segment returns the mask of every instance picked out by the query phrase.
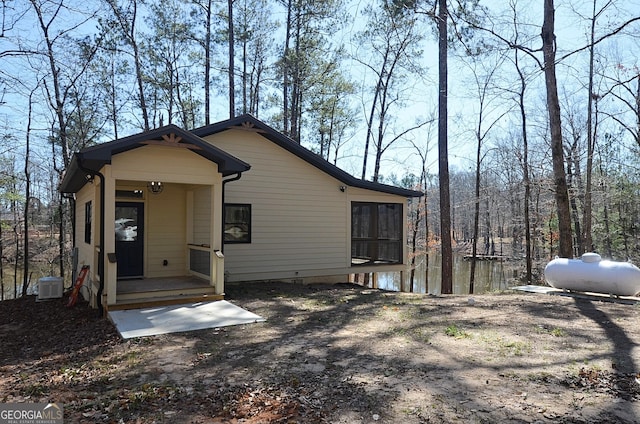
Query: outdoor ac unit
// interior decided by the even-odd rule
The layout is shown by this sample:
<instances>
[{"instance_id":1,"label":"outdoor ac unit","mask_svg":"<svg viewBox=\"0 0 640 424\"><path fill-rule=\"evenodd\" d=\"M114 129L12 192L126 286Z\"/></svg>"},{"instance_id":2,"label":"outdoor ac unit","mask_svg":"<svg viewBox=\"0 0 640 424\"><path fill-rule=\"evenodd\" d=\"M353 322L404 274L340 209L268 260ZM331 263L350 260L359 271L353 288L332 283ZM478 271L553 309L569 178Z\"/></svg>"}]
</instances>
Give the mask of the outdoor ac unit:
<instances>
[{"instance_id":1,"label":"outdoor ac unit","mask_svg":"<svg viewBox=\"0 0 640 424\"><path fill-rule=\"evenodd\" d=\"M61 298L63 294L63 279L59 277L44 277L39 279L38 286L38 300L50 299L57 298Z\"/></svg>"}]
</instances>

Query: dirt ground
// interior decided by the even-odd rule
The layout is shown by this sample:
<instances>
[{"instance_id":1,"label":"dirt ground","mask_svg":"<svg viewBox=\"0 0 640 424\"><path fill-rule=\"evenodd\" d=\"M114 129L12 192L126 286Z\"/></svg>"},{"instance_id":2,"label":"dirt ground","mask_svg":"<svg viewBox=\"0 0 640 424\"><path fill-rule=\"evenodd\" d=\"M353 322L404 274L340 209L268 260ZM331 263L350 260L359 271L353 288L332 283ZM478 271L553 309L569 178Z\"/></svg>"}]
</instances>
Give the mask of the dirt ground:
<instances>
[{"instance_id":1,"label":"dirt ground","mask_svg":"<svg viewBox=\"0 0 640 424\"><path fill-rule=\"evenodd\" d=\"M127 340L121 340L109 322L82 303L68 310L62 300L38 302L31 298L0 302L0 402L63 402L66 422L125 423L495 423L640 423L640 349L639 306L563 296L511 293L470 296L435 296L386 292L349 285L294 285L278 283L227 285L228 300L268 319L262 323Z\"/></svg>"}]
</instances>

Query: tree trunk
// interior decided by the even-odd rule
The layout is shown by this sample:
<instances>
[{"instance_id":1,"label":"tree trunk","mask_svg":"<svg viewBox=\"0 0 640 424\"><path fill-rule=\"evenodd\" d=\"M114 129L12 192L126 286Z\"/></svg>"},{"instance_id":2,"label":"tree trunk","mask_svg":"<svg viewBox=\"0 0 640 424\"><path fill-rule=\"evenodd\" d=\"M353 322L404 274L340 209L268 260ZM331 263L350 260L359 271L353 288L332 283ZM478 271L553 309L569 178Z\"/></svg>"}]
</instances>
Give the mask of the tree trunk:
<instances>
[{"instance_id":1,"label":"tree trunk","mask_svg":"<svg viewBox=\"0 0 640 424\"><path fill-rule=\"evenodd\" d=\"M229 76L228 74L229 82L229 118L235 118L235 83L234 79L235 65L234 57L235 53L234 42L234 33L233 10L233 0L228 0L228 27L229 49Z\"/></svg>"},{"instance_id":2,"label":"tree trunk","mask_svg":"<svg viewBox=\"0 0 640 424\"><path fill-rule=\"evenodd\" d=\"M604 190L603 212L603 216L605 232L605 240L604 238L606 252L609 258L612 258L612 240L610 227L609 212L609 195L607 190ZM604 171L601 162L600 165L600 174L604 176Z\"/></svg>"},{"instance_id":3,"label":"tree trunk","mask_svg":"<svg viewBox=\"0 0 640 424\"><path fill-rule=\"evenodd\" d=\"M4 249L3 234L2 225L0 225L0 301L5 300L5 295L4 274Z\"/></svg>"},{"instance_id":4,"label":"tree trunk","mask_svg":"<svg viewBox=\"0 0 640 424\"><path fill-rule=\"evenodd\" d=\"M140 57L138 47L135 43L133 48L134 52L134 58L136 73L136 79L138 87L139 98L139 102L140 106L143 116L143 131L150 131L150 125L149 118L144 90L144 79L142 71L142 66L140 62Z\"/></svg>"},{"instance_id":5,"label":"tree trunk","mask_svg":"<svg viewBox=\"0 0 640 424\"><path fill-rule=\"evenodd\" d=\"M115 16L117 22L123 36L132 49L138 94L138 100L143 119L143 131L149 131L150 125L144 89L145 85L138 43L136 39L136 32L135 28L137 15L137 10L138 0L133 0L131 2L133 9L131 17L131 22L128 22L126 14L119 8L115 0L108 0L107 2Z\"/></svg>"},{"instance_id":6,"label":"tree trunk","mask_svg":"<svg viewBox=\"0 0 640 424\"><path fill-rule=\"evenodd\" d=\"M572 144L567 160L567 167L566 171L567 177L567 185L569 191L577 192L580 190L574 186L579 184L580 179L579 156L577 143L576 139ZM584 252L584 247L582 239L582 232L576 196L570 196L570 209L576 236L575 245L578 255L582 255Z\"/></svg>"},{"instance_id":7,"label":"tree trunk","mask_svg":"<svg viewBox=\"0 0 640 424\"><path fill-rule=\"evenodd\" d=\"M382 96L380 98L380 109L378 125L378 130L376 146L376 151L374 165L374 170L372 178L372 182L379 182L379 174L381 163L381 158L383 151L384 127L386 119L386 113L387 107L386 103L388 91L387 92L388 84L384 84L384 88L382 92Z\"/></svg>"},{"instance_id":8,"label":"tree trunk","mask_svg":"<svg viewBox=\"0 0 640 424\"><path fill-rule=\"evenodd\" d=\"M109 91L110 97L109 101L110 103L110 118L113 124L114 140L119 139L118 134L118 113L116 85L116 60L112 55L110 63L111 71L110 77L111 75L111 87L109 87Z\"/></svg>"},{"instance_id":9,"label":"tree trunk","mask_svg":"<svg viewBox=\"0 0 640 424\"><path fill-rule=\"evenodd\" d=\"M515 53L515 64L520 80L520 88L518 100L521 120L521 131L523 143L523 157L522 161L523 175L523 181L525 190L524 197L524 214L526 261L526 282L532 282L532 250L530 210L531 183L529 177L528 150L528 145L527 128L525 107L524 102L526 86L526 79L519 66L518 55L518 51L516 48Z\"/></svg>"},{"instance_id":10,"label":"tree trunk","mask_svg":"<svg viewBox=\"0 0 640 424\"><path fill-rule=\"evenodd\" d=\"M58 231L59 235L58 240L58 246L60 258L59 263L59 275L64 278L65 273L64 258L64 252L66 251L65 240L66 229L65 228L65 217L67 216L64 205L65 206L64 198L60 193L58 196L58 214L59 219L58 224ZM55 149L52 144L52 157L54 157L55 162Z\"/></svg>"},{"instance_id":11,"label":"tree trunk","mask_svg":"<svg viewBox=\"0 0 640 424\"><path fill-rule=\"evenodd\" d=\"M594 69L595 34L596 12L596 7L597 1L593 0L593 6L590 37L589 58L588 102L587 105L587 152L586 175L586 181L584 202L582 236L583 246L586 251L593 251L592 230L592 181L593 159L595 139L595 133L592 122L592 112L594 97L593 89Z\"/></svg>"},{"instance_id":12,"label":"tree trunk","mask_svg":"<svg viewBox=\"0 0 640 424\"><path fill-rule=\"evenodd\" d=\"M248 55L247 48L248 42L248 38L245 33L242 38L242 79L242 113L244 114L248 113L248 71L247 73L248 65ZM246 23L245 26L246 29Z\"/></svg>"},{"instance_id":13,"label":"tree trunk","mask_svg":"<svg viewBox=\"0 0 640 424\"><path fill-rule=\"evenodd\" d=\"M558 219L559 247L559 256L566 258L573 258L573 253L571 221L568 190L565 171L560 109L557 88L557 83L555 67L555 47L554 21L555 17L554 0L544 0L544 21L541 34L543 47L545 79L547 98L547 105L550 123L551 143L551 149L555 190L555 196Z\"/></svg>"},{"instance_id":14,"label":"tree trunk","mask_svg":"<svg viewBox=\"0 0 640 424\"><path fill-rule=\"evenodd\" d=\"M363 161L362 174L361 178L363 181L366 177L367 160L370 141L372 136L374 113L375 115L375 110L381 88L382 82L382 75L380 75L374 92L374 96L367 125L367 130L363 157ZM386 56L384 61L382 70L386 65Z\"/></svg>"},{"instance_id":15,"label":"tree trunk","mask_svg":"<svg viewBox=\"0 0 640 424\"><path fill-rule=\"evenodd\" d=\"M20 243L19 232L19 220L18 203L15 197L11 201L11 206L13 217L13 233L14 239L15 251L13 259L14 263L14 274L13 278L14 288L14 299L18 297L18 290L17 290L19 270L18 264L19 264ZM17 179L14 177L12 180L12 192L17 194Z\"/></svg>"},{"instance_id":16,"label":"tree trunk","mask_svg":"<svg viewBox=\"0 0 640 424\"><path fill-rule=\"evenodd\" d=\"M287 14L285 32L285 41L282 62L283 84L283 125L282 130L285 135L290 135L289 130L289 103L290 67L290 57L289 59L290 52L291 32L293 0L288 0L287 5Z\"/></svg>"},{"instance_id":17,"label":"tree trunk","mask_svg":"<svg viewBox=\"0 0 640 424\"><path fill-rule=\"evenodd\" d=\"M137 85L138 86L139 102L143 118L144 131L150 131L150 125L144 89L145 85L142 69L141 59L139 51L139 47L135 37L135 28L137 12L137 0L133 0L134 12L131 21L130 29L127 36L133 50Z\"/></svg>"},{"instance_id":18,"label":"tree trunk","mask_svg":"<svg viewBox=\"0 0 640 424\"><path fill-rule=\"evenodd\" d=\"M636 141L638 146L640 146L640 73L637 77L637 86L635 99L635 103L636 109L635 108L636 120Z\"/></svg>"},{"instance_id":19,"label":"tree trunk","mask_svg":"<svg viewBox=\"0 0 640 424\"><path fill-rule=\"evenodd\" d=\"M477 242L479 230L480 198L481 168L481 144L480 127L482 123L482 114L480 114L478 125L477 138L476 161L475 186L474 217L472 241L472 253L469 286L469 295L474 293L477 252Z\"/></svg>"},{"instance_id":20,"label":"tree trunk","mask_svg":"<svg viewBox=\"0 0 640 424\"><path fill-rule=\"evenodd\" d=\"M212 13L211 8L212 4L212 0L208 0L207 7L205 11L206 15L205 42L204 50L205 50L204 86L205 104L205 125L209 125L211 116L210 106L211 98L210 100L211 68L211 17Z\"/></svg>"},{"instance_id":21,"label":"tree trunk","mask_svg":"<svg viewBox=\"0 0 640 424\"><path fill-rule=\"evenodd\" d=\"M46 55L50 67L54 97L50 101L51 106L58 122L58 140L60 144L64 163L65 170L71 159L66 134L66 123L64 111L64 102L60 80L60 68L56 62L53 43L50 37L49 31L51 22L45 22L41 7L35 0L30 1L38 17L38 21L46 43L47 49Z\"/></svg>"},{"instance_id":22,"label":"tree trunk","mask_svg":"<svg viewBox=\"0 0 640 424\"><path fill-rule=\"evenodd\" d=\"M415 271L417 251L417 241L420 223L421 207L420 199L418 199L418 204L415 212L415 216L412 222L411 254L410 271L409 292L412 293L414 292L414 285Z\"/></svg>"},{"instance_id":23,"label":"tree trunk","mask_svg":"<svg viewBox=\"0 0 640 424\"><path fill-rule=\"evenodd\" d=\"M429 269L429 235L430 235L428 223L428 193L427 176L427 172L425 168L425 161L423 158L423 168L422 172L424 185L423 184L424 195L422 199L423 200L424 220L424 228L425 234L424 238L425 260L425 293L429 293L428 275Z\"/></svg>"},{"instance_id":24,"label":"tree trunk","mask_svg":"<svg viewBox=\"0 0 640 424\"><path fill-rule=\"evenodd\" d=\"M289 117L290 131L289 136L300 144L300 128L302 108L302 99L303 91L301 77L301 58L303 54L300 49L302 41L301 39L302 21L302 12L299 4L296 10L294 46L295 44L294 56L295 60L292 62L287 62L292 66L289 68L291 72L290 103Z\"/></svg>"},{"instance_id":25,"label":"tree trunk","mask_svg":"<svg viewBox=\"0 0 640 424\"><path fill-rule=\"evenodd\" d=\"M29 98L27 121L25 151L24 165L25 185L25 196L23 217L24 221L23 248L24 252L23 263L23 282L21 296L25 297L27 293L29 281L28 282L29 268L29 233L28 229L29 225L29 209L30 193L31 177L29 168L30 154L30 139L31 131L32 109L32 92Z\"/></svg>"},{"instance_id":26,"label":"tree trunk","mask_svg":"<svg viewBox=\"0 0 640 424\"><path fill-rule=\"evenodd\" d=\"M448 90L447 82L448 74L447 59L448 55L447 48L447 19L448 15L447 4L445 0L439 0L438 28L439 34L439 98L438 102L439 108L438 141L439 161L440 222L441 229L441 294L453 294L453 254L452 250L449 181L448 156L447 100Z\"/></svg>"}]
</instances>

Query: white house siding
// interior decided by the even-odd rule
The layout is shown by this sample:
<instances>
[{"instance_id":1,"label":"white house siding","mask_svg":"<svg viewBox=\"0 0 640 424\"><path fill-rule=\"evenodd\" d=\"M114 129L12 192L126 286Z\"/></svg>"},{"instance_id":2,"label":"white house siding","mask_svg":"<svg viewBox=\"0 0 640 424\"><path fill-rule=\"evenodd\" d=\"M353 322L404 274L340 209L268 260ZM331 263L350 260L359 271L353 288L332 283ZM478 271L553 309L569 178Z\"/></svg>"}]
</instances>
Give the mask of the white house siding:
<instances>
[{"instance_id":1,"label":"white house siding","mask_svg":"<svg viewBox=\"0 0 640 424\"><path fill-rule=\"evenodd\" d=\"M86 184L76 195L75 207L76 211L75 247L77 247L78 255L78 264L77 273L85 265L90 266L89 275L90 278L85 281L83 296L87 299L91 298L88 292L95 292L97 288L92 287L92 282L97 283L98 270L96 261L97 257L95 246L99 244L99 236L98 232L99 224L99 205L96 197L99 191L93 184ZM85 204L91 200L92 205L92 214L91 243L85 243ZM65 285L69 284L65 281Z\"/></svg>"},{"instance_id":2,"label":"white house siding","mask_svg":"<svg viewBox=\"0 0 640 424\"><path fill-rule=\"evenodd\" d=\"M199 245L210 245L211 243L210 237L211 231L211 213L210 209L211 201L211 191L209 187L201 187L193 191L193 215L192 219L193 225L193 233L191 239L191 243Z\"/></svg>"},{"instance_id":3,"label":"white house siding","mask_svg":"<svg viewBox=\"0 0 640 424\"><path fill-rule=\"evenodd\" d=\"M251 244L225 244L225 271L228 281L298 278L321 275L346 274L350 261L348 249L348 227L347 192L339 191L342 183L259 135L248 131L230 130L205 138L211 143L251 165L251 169L243 174L241 180L228 183L225 187L225 202L250 204L252 215Z\"/></svg>"},{"instance_id":4,"label":"white house siding","mask_svg":"<svg viewBox=\"0 0 640 424\"><path fill-rule=\"evenodd\" d=\"M128 151L122 154L115 155L112 160L112 176L118 180L159 181L173 183L198 184L214 184L220 181L216 164L185 148L158 146L152 145Z\"/></svg>"},{"instance_id":5,"label":"white house siding","mask_svg":"<svg viewBox=\"0 0 640 424\"><path fill-rule=\"evenodd\" d=\"M163 277L184 275L187 268L186 261L186 236L185 232L186 198L185 187L181 185L166 183L163 192L157 195L147 193L147 200L145 210L146 229L145 233L146 261L145 259L146 273L147 277ZM167 260L167 266L163 265L163 260Z\"/></svg>"}]
</instances>

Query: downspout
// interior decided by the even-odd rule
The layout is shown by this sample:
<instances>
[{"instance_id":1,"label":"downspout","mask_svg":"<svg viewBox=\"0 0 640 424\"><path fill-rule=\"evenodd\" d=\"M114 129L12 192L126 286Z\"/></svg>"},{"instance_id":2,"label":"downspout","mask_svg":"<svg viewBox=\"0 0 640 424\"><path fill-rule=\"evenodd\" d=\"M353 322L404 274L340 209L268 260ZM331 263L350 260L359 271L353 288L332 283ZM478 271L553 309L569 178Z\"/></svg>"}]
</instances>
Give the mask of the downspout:
<instances>
[{"instance_id":1,"label":"downspout","mask_svg":"<svg viewBox=\"0 0 640 424\"><path fill-rule=\"evenodd\" d=\"M239 180L243 173L239 172L233 177L222 181L223 188L222 191L222 230L221 251L224 255L224 244L225 218L226 211L225 204L225 187L227 183Z\"/></svg>"},{"instance_id":2,"label":"downspout","mask_svg":"<svg viewBox=\"0 0 640 424\"><path fill-rule=\"evenodd\" d=\"M100 226L99 228L100 238L98 262L99 284L97 295L97 305L99 312L99 316L102 317L104 313L102 303L102 294L104 290L104 249L103 249L105 237L105 179L104 175L97 171L86 168L82 165L82 158L80 154L77 155L78 161L78 166L82 171L95 177L97 175L100 180Z\"/></svg>"}]
</instances>

